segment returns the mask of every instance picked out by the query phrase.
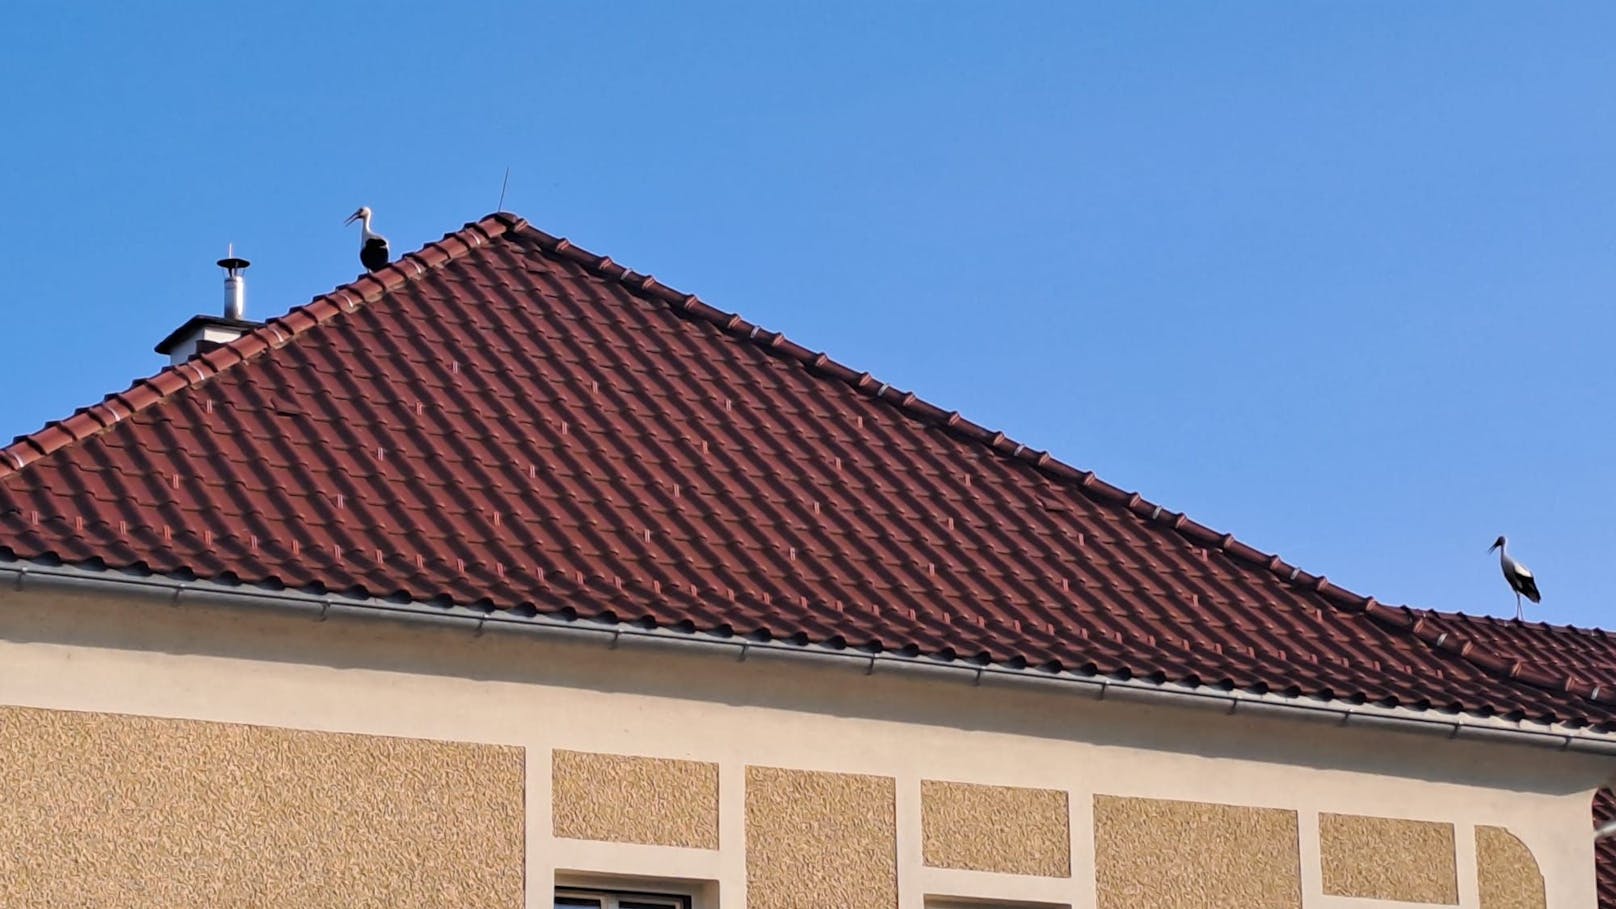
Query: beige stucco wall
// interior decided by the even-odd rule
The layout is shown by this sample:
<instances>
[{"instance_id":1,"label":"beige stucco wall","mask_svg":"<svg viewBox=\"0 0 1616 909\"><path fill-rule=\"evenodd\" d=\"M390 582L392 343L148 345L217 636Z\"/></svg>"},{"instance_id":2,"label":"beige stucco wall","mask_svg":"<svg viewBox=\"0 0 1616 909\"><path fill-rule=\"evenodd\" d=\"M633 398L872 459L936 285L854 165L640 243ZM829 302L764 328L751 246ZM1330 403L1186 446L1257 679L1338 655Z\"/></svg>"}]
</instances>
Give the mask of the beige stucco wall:
<instances>
[{"instance_id":1,"label":"beige stucco wall","mask_svg":"<svg viewBox=\"0 0 1616 909\"><path fill-rule=\"evenodd\" d=\"M1065 791L932 780L921 780L923 857L927 866L1064 878L1070 875L1070 817L1068 796Z\"/></svg>"},{"instance_id":2,"label":"beige stucco wall","mask_svg":"<svg viewBox=\"0 0 1616 909\"><path fill-rule=\"evenodd\" d=\"M0 706L0 905L8 909L81 906L154 907L289 906L312 909L479 907L517 909L523 905L524 762L521 748L110 714Z\"/></svg>"},{"instance_id":3,"label":"beige stucco wall","mask_svg":"<svg viewBox=\"0 0 1616 909\"><path fill-rule=\"evenodd\" d=\"M641 756L603 754L556 749L552 757L552 832L563 838L708 849L718 849L718 765L711 763Z\"/></svg>"},{"instance_id":4,"label":"beige stucco wall","mask_svg":"<svg viewBox=\"0 0 1616 909\"><path fill-rule=\"evenodd\" d=\"M1610 765L1588 756L1085 699L1073 695L919 680L768 659L688 655L660 649L548 642L521 635L418 628L338 618L324 622L259 613L0 592L0 704L513 748L524 754L523 874L528 908L546 907L554 881L581 884L612 878L689 885L710 909L740 909L758 857L783 840L756 812L801 791L854 779L840 790L866 794L857 856L821 855L882 881L874 863L890 848L891 890L879 883L859 891L898 909L921 909L930 897L974 898L1089 909L1106 904L1096 891L1096 799L1161 800L1201 804L1208 817L1293 817L1300 904L1308 909L1393 906L1397 903L1328 895L1322 882L1321 813L1439 822L1453 825L1458 906L1480 909L1476 826L1503 827L1531 852L1544 878L1548 906L1594 909L1587 801ZM692 846L603 841L559 835L580 832L555 811L557 751L647 757L662 771L714 768L717 794L716 849L702 831ZM934 867L924 862L923 780L1065 793L1069 840L1067 876ZM757 893L753 906L790 906L799 897L788 889ZM763 816L816 824L812 804ZM1150 819L1147 811L1106 828L1107 841ZM792 775L749 789L748 781L781 770ZM686 804L668 815L700 829ZM650 839L617 817L625 840ZM815 860L807 834L795 862ZM1141 907L1181 905L1152 897L1131 903ZM1277 812L1228 814L1215 805Z\"/></svg>"},{"instance_id":5,"label":"beige stucco wall","mask_svg":"<svg viewBox=\"0 0 1616 909\"><path fill-rule=\"evenodd\" d=\"M1143 905L1174 909L1221 906L1249 909L1300 909L1302 902L1297 811L1285 809L1133 797L1097 796L1094 803L1096 878L1100 909L1131 909Z\"/></svg>"},{"instance_id":6,"label":"beige stucco wall","mask_svg":"<svg viewBox=\"0 0 1616 909\"><path fill-rule=\"evenodd\" d=\"M841 909L891 909L897 899L895 779L885 776L750 766L746 773L747 902L752 909L794 909L811 906L835 906Z\"/></svg>"},{"instance_id":7,"label":"beige stucco wall","mask_svg":"<svg viewBox=\"0 0 1616 909\"><path fill-rule=\"evenodd\" d=\"M1319 820L1324 892L1331 895L1447 905L1457 904L1457 855L1453 824L1403 818L1366 817L1361 815L1321 814Z\"/></svg>"},{"instance_id":8,"label":"beige stucco wall","mask_svg":"<svg viewBox=\"0 0 1616 909\"><path fill-rule=\"evenodd\" d=\"M1544 882L1531 852L1519 838L1503 828L1482 826L1476 829L1476 860L1478 868L1480 909L1547 909Z\"/></svg>"}]
</instances>

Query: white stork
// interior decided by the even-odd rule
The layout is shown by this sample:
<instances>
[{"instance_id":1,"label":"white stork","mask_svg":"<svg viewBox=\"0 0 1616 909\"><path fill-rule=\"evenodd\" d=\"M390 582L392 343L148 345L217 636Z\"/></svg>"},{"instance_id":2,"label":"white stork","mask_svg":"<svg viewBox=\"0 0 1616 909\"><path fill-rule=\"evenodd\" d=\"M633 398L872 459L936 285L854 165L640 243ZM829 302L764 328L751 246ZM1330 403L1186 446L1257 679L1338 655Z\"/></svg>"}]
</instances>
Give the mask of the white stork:
<instances>
[{"instance_id":1,"label":"white stork","mask_svg":"<svg viewBox=\"0 0 1616 909\"><path fill-rule=\"evenodd\" d=\"M361 262L370 272L378 271L389 263L390 252L386 238L372 231L371 226L371 210L367 207L359 207L343 224L350 224L357 220L361 222L362 227L360 257Z\"/></svg>"},{"instance_id":2,"label":"white stork","mask_svg":"<svg viewBox=\"0 0 1616 909\"><path fill-rule=\"evenodd\" d=\"M1524 596L1535 604L1540 602L1540 593L1537 587L1534 574L1528 567L1512 558L1507 551L1507 538L1500 535L1488 550L1499 550L1501 570L1507 582L1517 596L1517 619L1523 619L1521 597Z\"/></svg>"}]
</instances>

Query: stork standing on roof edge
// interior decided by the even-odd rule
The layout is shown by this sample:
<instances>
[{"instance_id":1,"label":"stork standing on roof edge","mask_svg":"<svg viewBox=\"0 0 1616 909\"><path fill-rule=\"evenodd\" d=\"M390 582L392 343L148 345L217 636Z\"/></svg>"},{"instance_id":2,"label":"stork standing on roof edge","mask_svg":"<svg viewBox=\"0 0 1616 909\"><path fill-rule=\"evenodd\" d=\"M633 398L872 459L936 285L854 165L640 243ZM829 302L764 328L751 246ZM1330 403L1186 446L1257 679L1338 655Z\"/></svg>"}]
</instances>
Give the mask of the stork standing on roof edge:
<instances>
[{"instance_id":1,"label":"stork standing on roof edge","mask_svg":"<svg viewBox=\"0 0 1616 909\"><path fill-rule=\"evenodd\" d=\"M346 219L345 225L360 220L362 226L360 257L361 262L367 270L374 272L386 266L389 262L390 252L386 238L374 232L371 228L371 210L366 206L362 206Z\"/></svg>"},{"instance_id":2,"label":"stork standing on roof edge","mask_svg":"<svg viewBox=\"0 0 1616 909\"><path fill-rule=\"evenodd\" d=\"M1507 538L1501 534L1488 550L1499 550L1501 570L1506 580L1517 596L1517 621L1523 618L1521 599L1523 595L1535 604L1540 602L1540 594L1536 584L1535 577L1531 570L1511 557L1507 551Z\"/></svg>"}]
</instances>

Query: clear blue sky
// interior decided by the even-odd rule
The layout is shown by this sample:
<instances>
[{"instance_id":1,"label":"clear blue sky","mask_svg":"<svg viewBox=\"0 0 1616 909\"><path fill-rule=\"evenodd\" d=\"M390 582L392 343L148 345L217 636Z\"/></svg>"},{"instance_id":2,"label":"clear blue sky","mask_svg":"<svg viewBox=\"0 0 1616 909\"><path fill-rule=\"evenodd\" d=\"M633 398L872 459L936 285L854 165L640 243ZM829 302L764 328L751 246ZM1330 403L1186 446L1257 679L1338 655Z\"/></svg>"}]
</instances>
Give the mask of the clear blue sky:
<instances>
[{"instance_id":1,"label":"clear blue sky","mask_svg":"<svg viewBox=\"0 0 1616 909\"><path fill-rule=\"evenodd\" d=\"M1616 625L1616 407L1616 5L1207 3L815 3L788 13L771 4L130 4L27 3L8 8L0 48L0 246L5 258L2 432L26 433L163 365L150 346L193 313L217 311L225 242L252 260L249 316L275 315L356 275L356 234L340 220L363 202L400 252L495 209L504 168L512 168L507 206L537 224L1080 466L1385 602L1512 615L1514 603L1485 547L1500 532L1538 573L1546 601L1529 614L1555 622Z\"/></svg>"}]
</instances>

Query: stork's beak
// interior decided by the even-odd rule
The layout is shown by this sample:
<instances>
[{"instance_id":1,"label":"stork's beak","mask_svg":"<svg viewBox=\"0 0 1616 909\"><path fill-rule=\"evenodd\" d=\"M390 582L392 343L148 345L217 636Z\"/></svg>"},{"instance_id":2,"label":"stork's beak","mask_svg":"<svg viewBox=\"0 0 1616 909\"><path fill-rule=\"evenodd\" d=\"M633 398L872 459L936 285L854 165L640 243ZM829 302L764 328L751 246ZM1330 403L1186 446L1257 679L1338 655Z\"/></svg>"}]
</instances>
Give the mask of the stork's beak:
<instances>
[{"instance_id":1,"label":"stork's beak","mask_svg":"<svg viewBox=\"0 0 1616 909\"><path fill-rule=\"evenodd\" d=\"M362 212L357 210L344 221L345 226L358 220L361 216Z\"/></svg>"},{"instance_id":2,"label":"stork's beak","mask_svg":"<svg viewBox=\"0 0 1616 909\"><path fill-rule=\"evenodd\" d=\"M1498 549L1500 544L1496 541L1489 547L1488 552L1490 552Z\"/></svg>"}]
</instances>

